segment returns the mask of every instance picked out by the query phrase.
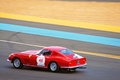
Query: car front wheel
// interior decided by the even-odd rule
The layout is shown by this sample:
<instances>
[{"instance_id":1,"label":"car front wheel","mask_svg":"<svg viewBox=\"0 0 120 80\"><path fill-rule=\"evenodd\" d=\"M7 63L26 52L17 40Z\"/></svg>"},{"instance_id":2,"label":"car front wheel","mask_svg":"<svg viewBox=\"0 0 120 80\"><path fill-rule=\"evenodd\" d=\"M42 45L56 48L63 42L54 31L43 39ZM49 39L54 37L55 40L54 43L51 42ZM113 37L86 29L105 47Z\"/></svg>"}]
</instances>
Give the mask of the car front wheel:
<instances>
[{"instance_id":1,"label":"car front wheel","mask_svg":"<svg viewBox=\"0 0 120 80\"><path fill-rule=\"evenodd\" d=\"M20 59L16 58L13 60L13 64L14 68L19 69L23 67L23 65Z\"/></svg>"}]
</instances>

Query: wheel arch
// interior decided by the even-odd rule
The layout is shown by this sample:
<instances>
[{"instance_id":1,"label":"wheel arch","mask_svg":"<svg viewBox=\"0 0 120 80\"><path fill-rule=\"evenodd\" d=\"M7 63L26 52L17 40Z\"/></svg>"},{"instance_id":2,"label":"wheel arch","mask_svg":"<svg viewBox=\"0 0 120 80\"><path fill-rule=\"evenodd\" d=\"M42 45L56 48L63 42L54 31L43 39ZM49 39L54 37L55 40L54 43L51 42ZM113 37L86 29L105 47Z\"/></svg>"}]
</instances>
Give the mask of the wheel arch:
<instances>
[{"instance_id":1,"label":"wheel arch","mask_svg":"<svg viewBox=\"0 0 120 80\"><path fill-rule=\"evenodd\" d=\"M15 56L12 60L11 64L12 62L13 64L14 59L19 59L21 62L21 59L20 58Z\"/></svg>"},{"instance_id":2,"label":"wheel arch","mask_svg":"<svg viewBox=\"0 0 120 80\"><path fill-rule=\"evenodd\" d=\"M55 62L58 66L59 66L58 62L53 60L53 61L50 61L48 64L48 69L50 65L52 62Z\"/></svg>"}]
</instances>

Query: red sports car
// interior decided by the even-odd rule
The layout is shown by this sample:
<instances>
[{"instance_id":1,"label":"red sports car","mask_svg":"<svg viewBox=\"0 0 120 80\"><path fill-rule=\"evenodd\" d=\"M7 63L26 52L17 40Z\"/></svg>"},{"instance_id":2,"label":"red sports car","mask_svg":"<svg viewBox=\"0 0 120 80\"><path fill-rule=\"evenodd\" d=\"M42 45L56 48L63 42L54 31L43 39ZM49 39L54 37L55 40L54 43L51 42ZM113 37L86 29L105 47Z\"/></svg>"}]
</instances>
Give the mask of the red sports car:
<instances>
[{"instance_id":1,"label":"red sports car","mask_svg":"<svg viewBox=\"0 0 120 80\"><path fill-rule=\"evenodd\" d=\"M74 71L78 68L84 69L84 67L85 69L87 64L86 62L86 58L79 55L71 51L71 50L64 47L56 46L49 46L51 47L46 47L40 50L30 50L21 52L17 52L10 54L7 60L8 61L12 63L13 63L14 68L21 69L19 68L23 68L23 66L37 67L40 68L46 68L53 72L55 72L61 69L65 69L70 71Z\"/></svg>"}]
</instances>

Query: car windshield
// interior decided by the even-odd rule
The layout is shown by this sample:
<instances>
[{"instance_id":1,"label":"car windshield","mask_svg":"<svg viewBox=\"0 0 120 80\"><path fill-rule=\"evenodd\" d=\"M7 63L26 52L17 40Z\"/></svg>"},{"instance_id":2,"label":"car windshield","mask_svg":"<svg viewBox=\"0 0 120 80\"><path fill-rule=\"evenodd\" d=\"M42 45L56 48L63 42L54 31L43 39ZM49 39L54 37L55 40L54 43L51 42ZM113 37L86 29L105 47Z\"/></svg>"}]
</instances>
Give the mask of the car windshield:
<instances>
[{"instance_id":1,"label":"car windshield","mask_svg":"<svg viewBox=\"0 0 120 80\"><path fill-rule=\"evenodd\" d=\"M65 55L75 54L74 53L74 52L68 49L63 49L59 51L61 53Z\"/></svg>"}]
</instances>

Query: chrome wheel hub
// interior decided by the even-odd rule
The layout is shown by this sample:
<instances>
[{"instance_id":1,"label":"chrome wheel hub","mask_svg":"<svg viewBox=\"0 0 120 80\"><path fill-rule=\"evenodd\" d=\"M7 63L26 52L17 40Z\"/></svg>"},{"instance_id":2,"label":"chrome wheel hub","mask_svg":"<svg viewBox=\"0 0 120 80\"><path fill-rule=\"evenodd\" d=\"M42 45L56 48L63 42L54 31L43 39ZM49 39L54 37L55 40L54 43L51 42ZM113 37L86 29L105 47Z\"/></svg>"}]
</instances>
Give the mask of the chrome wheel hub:
<instances>
[{"instance_id":1,"label":"chrome wheel hub","mask_svg":"<svg viewBox=\"0 0 120 80\"><path fill-rule=\"evenodd\" d=\"M14 65L15 67L19 67L20 65L20 60L19 59L15 59L14 61Z\"/></svg>"},{"instance_id":2,"label":"chrome wheel hub","mask_svg":"<svg viewBox=\"0 0 120 80\"><path fill-rule=\"evenodd\" d=\"M50 64L50 67L51 71L56 71L57 67L57 64L53 62L53 63Z\"/></svg>"}]
</instances>

